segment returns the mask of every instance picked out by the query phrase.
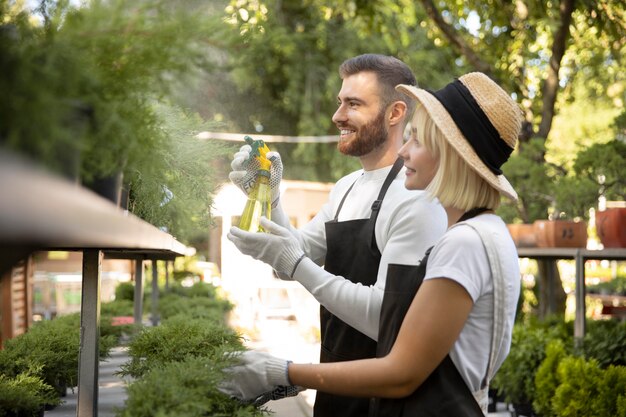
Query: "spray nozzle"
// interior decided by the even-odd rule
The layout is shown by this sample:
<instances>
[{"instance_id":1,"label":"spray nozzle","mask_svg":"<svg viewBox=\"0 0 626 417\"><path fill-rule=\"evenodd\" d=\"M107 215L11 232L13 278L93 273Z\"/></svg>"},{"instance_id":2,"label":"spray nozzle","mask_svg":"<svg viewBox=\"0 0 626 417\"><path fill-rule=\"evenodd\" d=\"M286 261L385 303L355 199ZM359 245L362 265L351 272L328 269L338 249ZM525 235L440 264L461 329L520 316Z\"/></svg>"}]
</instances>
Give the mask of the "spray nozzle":
<instances>
[{"instance_id":1,"label":"spray nozzle","mask_svg":"<svg viewBox=\"0 0 626 417\"><path fill-rule=\"evenodd\" d=\"M269 170L272 163L267 159L266 155L270 150L263 140L254 140L249 136L245 136L244 139L247 144L251 146L251 150L250 154L258 160L260 164L260 169Z\"/></svg>"}]
</instances>

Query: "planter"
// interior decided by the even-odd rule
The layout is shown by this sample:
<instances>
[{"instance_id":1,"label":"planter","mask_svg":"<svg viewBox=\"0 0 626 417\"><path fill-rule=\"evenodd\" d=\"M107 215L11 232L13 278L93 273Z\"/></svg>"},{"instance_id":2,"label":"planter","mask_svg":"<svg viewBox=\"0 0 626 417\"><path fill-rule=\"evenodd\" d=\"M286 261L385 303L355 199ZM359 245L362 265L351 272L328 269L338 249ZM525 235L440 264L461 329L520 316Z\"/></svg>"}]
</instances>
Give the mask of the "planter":
<instances>
[{"instance_id":1,"label":"planter","mask_svg":"<svg viewBox=\"0 0 626 417\"><path fill-rule=\"evenodd\" d=\"M563 220L556 220L552 221L546 220L536 220L533 224L537 245L539 247L578 247L582 248L586 247L587 241L587 226L586 222L578 222Z\"/></svg>"},{"instance_id":2,"label":"planter","mask_svg":"<svg viewBox=\"0 0 626 417\"><path fill-rule=\"evenodd\" d=\"M97 194L109 200L119 207L122 201L123 181L123 174L121 171L110 176L93 179L89 184L85 184L85 187L93 191Z\"/></svg>"},{"instance_id":3,"label":"planter","mask_svg":"<svg viewBox=\"0 0 626 417\"><path fill-rule=\"evenodd\" d=\"M605 248L622 248L626 247L626 208L610 208L603 211L596 212L596 230L599 238Z\"/></svg>"},{"instance_id":4,"label":"planter","mask_svg":"<svg viewBox=\"0 0 626 417\"><path fill-rule=\"evenodd\" d=\"M507 227L516 246L517 247L537 247L537 242L533 224L507 224Z\"/></svg>"}]
</instances>

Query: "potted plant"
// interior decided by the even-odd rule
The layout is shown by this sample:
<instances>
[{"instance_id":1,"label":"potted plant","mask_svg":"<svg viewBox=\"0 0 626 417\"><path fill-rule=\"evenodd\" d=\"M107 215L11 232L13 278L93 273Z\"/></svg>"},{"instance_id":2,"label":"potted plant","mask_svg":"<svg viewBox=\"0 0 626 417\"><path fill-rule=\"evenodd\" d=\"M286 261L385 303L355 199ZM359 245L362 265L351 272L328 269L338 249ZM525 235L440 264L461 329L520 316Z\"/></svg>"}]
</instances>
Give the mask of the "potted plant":
<instances>
[{"instance_id":1,"label":"potted plant","mask_svg":"<svg viewBox=\"0 0 626 417\"><path fill-rule=\"evenodd\" d=\"M626 178L624 174L624 168L626 164L626 111L616 118L615 125L617 133L615 139L605 143L593 145L579 153L573 168L581 177L585 177L594 182L598 190L598 197L602 196L606 201L626 201ZM626 208L620 207L601 209L596 212L596 229L598 236L605 247L626 247Z\"/></svg>"},{"instance_id":2,"label":"potted plant","mask_svg":"<svg viewBox=\"0 0 626 417\"><path fill-rule=\"evenodd\" d=\"M596 231L601 242L605 248L622 248L626 247L626 207L616 207L603 210L596 211L595 216Z\"/></svg>"}]
</instances>

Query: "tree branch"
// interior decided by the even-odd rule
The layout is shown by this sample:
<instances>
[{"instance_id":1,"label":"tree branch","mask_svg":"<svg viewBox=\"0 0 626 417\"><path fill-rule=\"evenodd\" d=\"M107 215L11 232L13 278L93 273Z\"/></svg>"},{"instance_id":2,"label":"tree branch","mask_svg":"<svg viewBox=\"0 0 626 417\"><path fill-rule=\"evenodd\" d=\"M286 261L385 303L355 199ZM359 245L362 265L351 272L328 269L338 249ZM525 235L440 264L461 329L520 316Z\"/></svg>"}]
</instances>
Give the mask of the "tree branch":
<instances>
[{"instance_id":1,"label":"tree branch","mask_svg":"<svg viewBox=\"0 0 626 417\"><path fill-rule=\"evenodd\" d=\"M555 32L552 47L552 53L547 71L547 76L543 88L543 93L541 122L535 136L546 138L550 132L554 116L554 112L555 104L559 87L559 72L562 59L565 53L567 40L569 36L570 27L575 0L562 0L559 6L560 25Z\"/></svg>"},{"instance_id":2,"label":"tree branch","mask_svg":"<svg viewBox=\"0 0 626 417\"><path fill-rule=\"evenodd\" d=\"M471 47L460 35L454 27L447 23L443 18L432 0L420 0L427 14L441 31L451 44L457 48L460 52L476 70L482 72L491 77L493 77L491 65L479 57Z\"/></svg>"}]
</instances>

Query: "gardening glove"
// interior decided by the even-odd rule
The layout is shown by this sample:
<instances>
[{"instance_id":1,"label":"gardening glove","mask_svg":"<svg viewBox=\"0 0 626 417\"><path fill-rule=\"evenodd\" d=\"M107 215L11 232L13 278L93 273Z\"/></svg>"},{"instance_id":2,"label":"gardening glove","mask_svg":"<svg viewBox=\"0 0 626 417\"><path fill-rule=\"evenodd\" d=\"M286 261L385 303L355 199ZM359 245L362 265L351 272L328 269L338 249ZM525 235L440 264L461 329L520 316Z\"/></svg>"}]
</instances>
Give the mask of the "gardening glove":
<instances>
[{"instance_id":1,"label":"gardening glove","mask_svg":"<svg viewBox=\"0 0 626 417\"><path fill-rule=\"evenodd\" d=\"M270 399L272 393L279 387L286 392L286 387L292 386L288 377L288 361L274 357L267 353L255 351L244 351L239 356L239 364L230 367L225 369L227 375L226 380L221 383L218 387L219 391L243 401L251 401L255 403L263 397ZM297 395L297 390L295 387L292 391L296 391Z\"/></svg>"},{"instance_id":2,"label":"gardening glove","mask_svg":"<svg viewBox=\"0 0 626 417\"><path fill-rule=\"evenodd\" d=\"M229 179L247 195L254 185L257 172L260 166L259 161L250 155L252 149L251 146L246 144L241 147L239 151L235 153L231 165L232 170L229 174ZM276 207L280 196L280 183L282 178L283 166L279 152L269 151L266 156L271 162L270 175L270 182L272 201L272 208Z\"/></svg>"},{"instance_id":3,"label":"gardening glove","mask_svg":"<svg viewBox=\"0 0 626 417\"><path fill-rule=\"evenodd\" d=\"M305 255L297 238L291 234L289 230L271 221L261 216L260 225L268 233L254 233L245 231L233 226L227 236L242 253L264 262L271 266L279 273L284 274L291 279L298 265Z\"/></svg>"}]
</instances>

